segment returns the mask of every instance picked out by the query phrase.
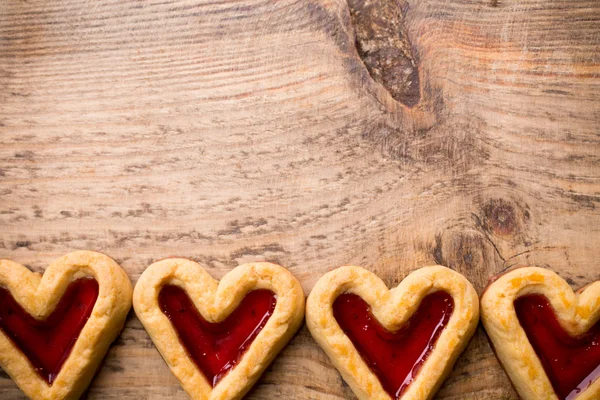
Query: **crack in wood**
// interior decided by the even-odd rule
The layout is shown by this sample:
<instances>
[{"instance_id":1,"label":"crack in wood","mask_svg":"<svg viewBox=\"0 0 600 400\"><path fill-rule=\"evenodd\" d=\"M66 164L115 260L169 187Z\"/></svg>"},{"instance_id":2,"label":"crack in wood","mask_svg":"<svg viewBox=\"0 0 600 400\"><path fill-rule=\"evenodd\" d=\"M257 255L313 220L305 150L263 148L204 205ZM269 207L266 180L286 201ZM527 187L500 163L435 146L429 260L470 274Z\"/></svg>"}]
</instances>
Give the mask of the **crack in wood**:
<instances>
[{"instance_id":1,"label":"crack in wood","mask_svg":"<svg viewBox=\"0 0 600 400\"><path fill-rule=\"evenodd\" d=\"M410 44L405 26L405 13L408 5L402 0L347 0L356 34L356 47L359 55L373 79L385 87L394 99L410 107L416 105L420 100L420 84L415 50Z\"/></svg>"}]
</instances>

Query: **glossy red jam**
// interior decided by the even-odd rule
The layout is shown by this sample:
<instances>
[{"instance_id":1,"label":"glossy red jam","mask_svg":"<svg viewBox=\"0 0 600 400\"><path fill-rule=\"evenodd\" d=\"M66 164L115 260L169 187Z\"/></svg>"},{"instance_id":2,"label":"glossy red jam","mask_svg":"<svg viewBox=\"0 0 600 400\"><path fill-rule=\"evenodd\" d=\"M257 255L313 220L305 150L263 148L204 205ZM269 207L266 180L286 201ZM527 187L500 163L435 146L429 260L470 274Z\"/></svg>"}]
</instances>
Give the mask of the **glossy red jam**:
<instances>
[{"instance_id":1,"label":"glossy red jam","mask_svg":"<svg viewBox=\"0 0 600 400\"><path fill-rule=\"evenodd\" d=\"M248 293L237 308L224 320L218 323L207 322L199 313L185 291L180 286L168 285L162 288L159 294L159 303L162 311L169 318L178 334L180 340L189 355L208 380L214 387L239 361L252 342L264 327L274 311L276 304L276 296L273 292L266 290L255 290Z\"/></svg>"},{"instance_id":2,"label":"glossy red jam","mask_svg":"<svg viewBox=\"0 0 600 400\"><path fill-rule=\"evenodd\" d=\"M579 337L572 337L563 329L546 297L539 295L527 295L519 298L513 303L519 320L531 344L539 358L550 381L558 397L564 400L573 400L600 376L600 321L593 326L587 333Z\"/></svg>"},{"instance_id":3,"label":"glossy red jam","mask_svg":"<svg viewBox=\"0 0 600 400\"><path fill-rule=\"evenodd\" d=\"M98 295L98 283L93 278L83 278L75 281L69 285L56 308L46 320L39 320L27 313L15 300L8 289L0 286L0 328L15 344L25 355L38 373L48 384L52 385L78 338L80 333L90 316Z\"/></svg>"},{"instance_id":4,"label":"glossy red jam","mask_svg":"<svg viewBox=\"0 0 600 400\"><path fill-rule=\"evenodd\" d=\"M404 326L395 332L389 331L380 324L372 314L370 306L359 296L352 294L342 294L335 301L333 307L334 315L339 325L352 342L366 363L377 376L386 392L394 399L399 399L404 393L415 378L423 364L433 349L436 342L451 317L454 306L453 299L448 293L440 291L429 295L424 298L415 313Z\"/></svg>"}]
</instances>

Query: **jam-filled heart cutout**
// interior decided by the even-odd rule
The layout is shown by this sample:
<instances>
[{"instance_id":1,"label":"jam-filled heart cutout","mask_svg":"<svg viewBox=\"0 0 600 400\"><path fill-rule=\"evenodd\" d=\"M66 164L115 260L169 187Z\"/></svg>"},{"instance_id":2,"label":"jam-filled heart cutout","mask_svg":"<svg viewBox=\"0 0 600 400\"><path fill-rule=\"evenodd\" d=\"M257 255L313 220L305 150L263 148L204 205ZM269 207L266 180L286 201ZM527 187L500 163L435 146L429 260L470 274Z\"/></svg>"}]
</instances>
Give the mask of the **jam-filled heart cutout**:
<instances>
[{"instance_id":1,"label":"jam-filled heart cutout","mask_svg":"<svg viewBox=\"0 0 600 400\"><path fill-rule=\"evenodd\" d=\"M549 379L552 384L559 399L570 400L574 399L600 377L600 321L584 334L576 337L571 336L560 324L552 307L544 296L538 295L527 295L518 298L514 303L517 316L531 344L539 358Z\"/></svg>"},{"instance_id":2,"label":"jam-filled heart cutout","mask_svg":"<svg viewBox=\"0 0 600 400\"><path fill-rule=\"evenodd\" d=\"M48 267L43 275L32 272L24 266L8 260L0 260L0 366L15 382L28 398L36 400L76 399L80 397L90 383L110 345L122 330L131 305L132 287L127 275L116 262L104 254L88 251L76 251L59 258Z\"/></svg>"},{"instance_id":3,"label":"jam-filled heart cutout","mask_svg":"<svg viewBox=\"0 0 600 400\"><path fill-rule=\"evenodd\" d=\"M54 311L44 320L37 319L23 309L14 298L8 289L0 287L0 328L16 345L27 357L35 369L48 384L52 385L62 366L69 355L81 331L88 320L98 295L98 282L92 278L83 278L70 283Z\"/></svg>"},{"instance_id":4,"label":"jam-filled heart cutout","mask_svg":"<svg viewBox=\"0 0 600 400\"><path fill-rule=\"evenodd\" d=\"M165 285L159 294L159 303L162 311L170 320L178 334L180 340L190 356L211 383L214 388L224 375L235 366L256 337L264 327L273 313L277 302L276 295L268 290L255 290L248 293L242 300L237 308L223 321L216 323L208 322L201 316L184 290L177 286L171 285Z\"/></svg>"},{"instance_id":5,"label":"jam-filled heart cutout","mask_svg":"<svg viewBox=\"0 0 600 400\"><path fill-rule=\"evenodd\" d=\"M358 296L353 294L342 294L335 301L333 305L334 315L339 325L352 342L370 368L378 377L387 393L394 399L399 399L416 377L421 367L433 349L442 331L446 326L453 312L454 304L452 297L448 293L440 291L426 296L421 302L417 310L399 330L391 332L381 325L373 315L370 306Z\"/></svg>"},{"instance_id":6,"label":"jam-filled heart cutout","mask_svg":"<svg viewBox=\"0 0 600 400\"><path fill-rule=\"evenodd\" d=\"M354 266L344 266L328 273L317 282L307 301L307 324L312 335L329 357L359 399L403 400L410 399L428 399L432 397L451 370L453 365L475 331L478 320L478 297L473 287L462 275L442 266L424 267L410 274L394 289L389 290L379 278L365 269Z\"/></svg>"},{"instance_id":7,"label":"jam-filled heart cutout","mask_svg":"<svg viewBox=\"0 0 600 400\"><path fill-rule=\"evenodd\" d=\"M304 313L304 296L300 283L284 267L264 262L245 264L237 267L225 275L220 282L216 281L198 264L190 260L179 258L169 258L150 265L142 275L135 288L133 301L136 314L169 367L190 397L197 400L219 400L241 399L301 325Z\"/></svg>"},{"instance_id":8,"label":"jam-filled heart cutout","mask_svg":"<svg viewBox=\"0 0 600 400\"><path fill-rule=\"evenodd\" d=\"M600 281L591 284L578 294L574 293L567 282L550 270L534 267L522 267L507 272L493 279L484 292L481 301L483 323L497 355L519 394L525 400L543 399L554 400L594 400L600 398Z\"/></svg>"}]
</instances>

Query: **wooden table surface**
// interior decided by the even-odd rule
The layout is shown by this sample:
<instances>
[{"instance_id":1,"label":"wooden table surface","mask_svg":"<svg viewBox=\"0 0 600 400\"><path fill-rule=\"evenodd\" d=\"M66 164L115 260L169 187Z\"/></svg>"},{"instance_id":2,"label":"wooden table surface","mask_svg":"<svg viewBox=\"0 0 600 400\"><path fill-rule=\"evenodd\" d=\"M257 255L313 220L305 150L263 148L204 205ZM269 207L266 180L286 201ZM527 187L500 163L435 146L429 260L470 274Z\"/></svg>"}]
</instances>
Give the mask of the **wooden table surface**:
<instances>
[{"instance_id":1,"label":"wooden table surface","mask_svg":"<svg viewBox=\"0 0 600 400\"><path fill-rule=\"evenodd\" d=\"M513 265L539 265L559 272L575 289L600 278L600 7L598 0L238 0L1 0L0 5L0 255L42 272L50 261L77 248L105 252L120 263L134 283L149 264L167 256L192 257L218 278L240 263L265 259L285 266L298 277L307 295L321 274L345 263L365 266L394 286L414 268L439 263L465 274L480 293L489 277ZM123 333L110 350L86 397L92 399L187 399L133 313ZM251 391L249 399L353 399L353 395L304 327ZM518 398L492 352L481 327L436 398L441 399L514 399ZM0 399L24 398L4 372L0 373Z\"/></svg>"}]
</instances>

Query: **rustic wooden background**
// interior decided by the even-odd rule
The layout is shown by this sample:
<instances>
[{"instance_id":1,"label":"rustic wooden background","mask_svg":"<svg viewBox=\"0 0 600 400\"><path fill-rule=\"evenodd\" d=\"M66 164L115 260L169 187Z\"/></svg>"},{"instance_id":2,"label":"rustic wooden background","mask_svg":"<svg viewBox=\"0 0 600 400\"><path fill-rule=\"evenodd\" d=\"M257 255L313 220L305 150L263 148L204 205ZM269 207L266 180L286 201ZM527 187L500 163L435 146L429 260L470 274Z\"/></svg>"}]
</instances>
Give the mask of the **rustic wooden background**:
<instances>
[{"instance_id":1,"label":"rustic wooden background","mask_svg":"<svg viewBox=\"0 0 600 400\"><path fill-rule=\"evenodd\" d=\"M600 2L594 0L286 0L0 0L0 254L42 272L50 261L76 248L107 252L123 266L134 283L152 261L175 255L196 259L216 277L249 260L270 260L286 266L300 279L307 294L321 274L345 263L366 266L394 287L410 270L439 262L465 274L480 292L490 276L512 265L542 265L560 273L575 289L600 277ZM111 350L86 396L91 399L183 399L187 397L167 368L134 315ZM250 399L352 399L353 395L304 327L251 392ZM517 399L480 328L437 399ZM1 399L22 399L22 395L6 374L0 373Z\"/></svg>"}]
</instances>

